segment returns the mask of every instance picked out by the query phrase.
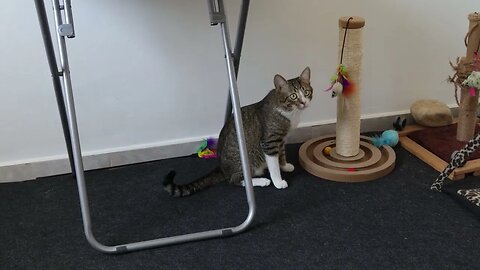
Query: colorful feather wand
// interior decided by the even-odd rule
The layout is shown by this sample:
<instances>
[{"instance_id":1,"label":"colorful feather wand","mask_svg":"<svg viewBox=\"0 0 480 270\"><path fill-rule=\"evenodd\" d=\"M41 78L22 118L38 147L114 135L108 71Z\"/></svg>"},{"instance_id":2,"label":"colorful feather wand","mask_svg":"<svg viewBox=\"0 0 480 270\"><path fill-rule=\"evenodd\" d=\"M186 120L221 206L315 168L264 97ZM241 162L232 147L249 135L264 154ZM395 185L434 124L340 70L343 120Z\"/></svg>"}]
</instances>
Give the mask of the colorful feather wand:
<instances>
[{"instance_id":1,"label":"colorful feather wand","mask_svg":"<svg viewBox=\"0 0 480 270\"><path fill-rule=\"evenodd\" d=\"M354 93L356 88L354 83L350 80L348 78L348 73L345 66L342 64L340 64L337 69L336 74L334 74L331 78L331 86L327 89L324 91L332 91L332 98L333 98L339 95L343 95L343 96L348 98L350 96Z\"/></svg>"}]
</instances>

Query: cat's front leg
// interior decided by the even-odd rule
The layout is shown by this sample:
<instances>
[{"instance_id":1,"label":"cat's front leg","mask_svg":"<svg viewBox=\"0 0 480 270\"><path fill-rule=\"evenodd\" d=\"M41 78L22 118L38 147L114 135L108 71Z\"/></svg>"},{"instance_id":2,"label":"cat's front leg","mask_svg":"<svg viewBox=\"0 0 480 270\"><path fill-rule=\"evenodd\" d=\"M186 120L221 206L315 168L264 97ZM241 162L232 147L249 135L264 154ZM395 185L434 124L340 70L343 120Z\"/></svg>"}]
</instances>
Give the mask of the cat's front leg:
<instances>
[{"instance_id":1,"label":"cat's front leg","mask_svg":"<svg viewBox=\"0 0 480 270\"><path fill-rule=\"evenodd\" d=\"M277 189L282 189L288 187L288 183L284 180L282 179L280 169L279 159L279 155L269 155L265 154L265 157L267 165L271 178L272 181L274 185Z\"/></svg>"},{"instance_id":2,"label":"cat's front leg","mask_svg":"<svg viewBox=\"0 0 480 270\"><path fill-rule=\"evenodd\" d=\"M282 143L280 147L279 158L280 167L283 172L291 172L293 171L295 167L290 162L289 164L286 160L285 146L283 142Z\"/></svg>"}]
</instances>

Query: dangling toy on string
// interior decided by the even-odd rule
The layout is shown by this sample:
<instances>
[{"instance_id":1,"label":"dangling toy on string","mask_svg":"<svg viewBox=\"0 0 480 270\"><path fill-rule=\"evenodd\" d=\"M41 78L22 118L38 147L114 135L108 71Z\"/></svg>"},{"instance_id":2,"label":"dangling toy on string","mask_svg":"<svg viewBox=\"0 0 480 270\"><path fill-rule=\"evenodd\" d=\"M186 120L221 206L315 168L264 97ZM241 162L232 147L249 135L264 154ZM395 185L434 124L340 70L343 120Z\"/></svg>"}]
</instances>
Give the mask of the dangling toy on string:
<instances>
[{"instance_id":1,"label":"dangling toy on string","mask_svg":"<svg viewBox=\"0 0 480 270\"><path fill-rule=\"evenodd\" d=\"M337 73L333 75L331 79L331 86L327 89L324 91L332 91L332 98L342 95L346 97L349 97L355 90L355 85L352 81L348 79L348 74L344 65L340 64L337 69Z\"/></svg>"},{"instance_id":2,"label":"dangling toy on string","mask_svg":"<svg viewBox=\"0 0 480 270\"><path fill-rule=\"evenodd\" d=\"M479 59L478 52L477 50L474 54L473 70L470 74L462 83L462 85L469 87L469 92L471 96L475 96L478 91L480 91L480 72L478 64L479 64Z\"/></svg>"},{"instance_id":3,"label":"dangling toy on string","mask_svg":"<svg viewBox=\"0 0 480 270\"><path fill-rule=\"evenodd\" d=\"M341 54L340 59L340 63L337 68L336 72L331 78L331 84L329 88L324 91L332 91L332 98L336 97L340 95L345 97L349 97L355 90L355 85L348 77L348 73L346 67L342 64L343 60L343 54L346 38L348 26L351 19L354 18L350 17L347 22L344 35Z\"/></svg>"},{"instance_id":4,"label":"dangling toy on string","mask_svg":"<svg viewBox=\"0 0 480 270\"><path fill-rule=\"evenodd\" d=\"M462 87L468 87L469 95L473 97L477 95L480 90L480 59L479 55L480 45L480 40L473 55L473 59L472 60L464 58L457 58L456 64L450 63L451 66L455 72L454 75L449 77L449 81L454 84L455 90L455 98L458 105L460 105L457 92L458 92L458 89L462 89ZM468 39L471 34L480 24L477 24L469 31L465 37L465 45L468 46Z\"/></svg>"}]
</instances>

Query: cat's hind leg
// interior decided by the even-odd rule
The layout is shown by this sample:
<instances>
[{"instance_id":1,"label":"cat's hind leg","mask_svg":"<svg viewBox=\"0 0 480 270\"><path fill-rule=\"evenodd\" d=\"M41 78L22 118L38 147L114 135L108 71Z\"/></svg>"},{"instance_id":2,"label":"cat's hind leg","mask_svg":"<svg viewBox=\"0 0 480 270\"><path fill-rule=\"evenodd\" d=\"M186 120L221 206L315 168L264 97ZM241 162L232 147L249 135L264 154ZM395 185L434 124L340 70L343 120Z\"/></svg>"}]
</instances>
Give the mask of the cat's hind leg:
<instances>
[{"instance_id":1,"label":"cat's hind leg","mask_svg":"<svg viewBox=\"0 0 480 270\"><path fill-rule=\"evenodd\" d=\"M271 184L271 180L267 178L259 177L254 177L253 176L252 181L253 186L262 186L260 187L268 186ZM236 173L232 175L231 180L231 182L238 185L245 186L245 182L244 180L243 173L239 172L241 173Z\"/></svg>"},{"instance_id":2,"label":"cat's hind leg","mask_svg":"<svg viewBox=\"0 0 480 270\"><path fill-rule=\"evenodd\" d=\"M269 186L271 184L271 180L267 178L252 178L252 182L253 186L258 186L262 187ZM245 186L245 181L243 180L239 183L243 186Z\"/></svg>"},{"instance_id":3,"label":"cat's hind leg","mask_svg":"<svg viewBox=\"0 0 480 270\"><path fill-rule=\"evenodd\" d=\"M280 167L281 171L286 172L291 172L295 169L294 165L291 164L286 161L285 146L283 142L282 142L281 146L280 144L279 159Z\"/></svg>"},{"instance_id":4,"label":"cat's hind leg","mask_svg":"<svg viewBox=\"0 0 480 270\"><path fill-rule=\"evenodd\" d=\"M289 163L286 163L280 166L281 170L281 171L286 172L293 172L295 168L293 164Z\"/></svg>"}]
</instances>

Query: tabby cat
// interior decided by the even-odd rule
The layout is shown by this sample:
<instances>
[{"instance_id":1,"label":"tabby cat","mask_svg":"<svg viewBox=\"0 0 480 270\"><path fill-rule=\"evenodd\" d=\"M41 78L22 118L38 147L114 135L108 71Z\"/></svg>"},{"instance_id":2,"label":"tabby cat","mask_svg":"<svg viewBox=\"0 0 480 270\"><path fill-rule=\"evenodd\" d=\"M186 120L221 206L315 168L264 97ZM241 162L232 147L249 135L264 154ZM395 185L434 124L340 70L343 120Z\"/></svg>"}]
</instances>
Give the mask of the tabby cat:
<instances>
[{"instance_id":1,"label":"tabby cat","mask_svg":"<svg viewBox=\"0 0 480 270\"><path fill-rule=\"evenodd\" d=\"M294 171L294 166L286 161L284 144L286 136L290 130L297 126L300 114L309 104L312 98L313 90L310 84L310 70L307 66L299 77L288 80L277 74L274 78L275 89L271 90L261 101L241 108L247 150L252 176L253 186L268 186L273 181L274 186L279 189L288 187L287 182L282 179L280 171L289 172ZM220 166L210 173L186 185L178 185L174 183L175 171L171 171L165 178L163 185L165 190L175 197L187 196L212 185L225 181L238 185L244 185L241 161L234 122L232 115L221 130L218 141L217 150ZM270 173L271 179L261 177L267 167Z\"/></svg>"}]
</instances>

